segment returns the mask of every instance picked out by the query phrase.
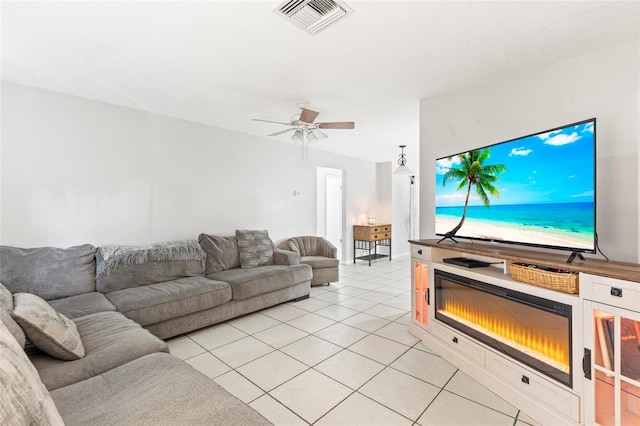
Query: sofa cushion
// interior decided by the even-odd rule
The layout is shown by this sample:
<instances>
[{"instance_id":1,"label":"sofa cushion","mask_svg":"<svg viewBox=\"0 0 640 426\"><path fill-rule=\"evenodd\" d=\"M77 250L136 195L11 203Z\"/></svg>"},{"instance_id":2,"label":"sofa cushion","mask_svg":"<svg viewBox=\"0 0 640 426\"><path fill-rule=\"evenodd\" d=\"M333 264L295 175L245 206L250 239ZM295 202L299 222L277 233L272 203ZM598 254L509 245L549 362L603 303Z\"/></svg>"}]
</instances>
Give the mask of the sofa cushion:
<instances>
[{"instance_id":1,"label":"sofa cushion","mask_svg":"<svg viewBox=\"0 0 640 426\"><path fill-rule=\"evenodd\" d=\"M85 244L64 249L48 247L26 249L7 246L0 246L0 281L13 293L26 292L36 294L46 300L60 298L95 291L96 287L95 276L96 272L95 261L95 246Z\"/></svg>"},{"instance_id":2,"label":"sofa cushion","mask_svg":"<svg viewBox=\"0 0 640 426\"><path fill-rule=\"evenodd\" d=\"M231 289L228 283L211 280L204 277L189 277L160 283L114 291L105 296L126 316L144 326L217 306L227 302L232 299Z\"/></svg>"},{"instance_id":3,"label":"sofa cushion","mask_svg":"<svg viewBox=\"0 0 640 426\"><path fill-rule=\"evenodd\" d=\"M65 426L49 393L38 376L37 371L28 359L24 351L8 331L4 324L0 323L0 390L0 425Z\"/></svg>"},{"instance_id":4,"label":"sofa cushion","mask_svg":"<svg viewBox=\"0 0 640 426\"><path fill-rule=\"evenodd\" d=\"M104 294L97 292L91 292L59 299L49 300L48 303L57 311L72 319L99 312L110 311L115 311L116 309L114 305L106 298Z\"/></svg>"},{"instance_id":5,"label":"sofa cushion","mask_svg":"<svg viewBox=\"0 0 640 426\"><path fill-rule=\"evenodd\" d=\"M241 268L245 269L274 264L273 251L273 244L266 230L236 230L235 232L237 237L240 256Z\"/></svg>"},{"instance_id":6,"label":"sofa cushion","mask_svg":"<svg viewBox=\"0 0 640 426\"><path fill-rule=\"evenodd\" d=\"M339 260L334 258L330 258L322 256L302 256L300 259L300 263L306 264L310 266L315 269L328 268L335 268L339 267Z\"/></svg>"},{"instance_id":7,"label":"sofa cushion","mask_svg":"<svg viewBox=\"0 0 640 426\"><path fill-rule=\"evenodd\" d=\"M168 352L168 345L134 322L117 312L102 312L74 319L85 348L85 357L81 359L72 361L62 361L37 350L30 350L29 355L46 387L51 390L72 384L101 374L111 369L148 354L158 352Z\"/></svg>"},{"instance_id":8,"label":"sofa cushion","mask_svg":"<svg viewBox=\"0 0 640 426\"><path fill-rule=\"evenodd\" d=\"M72 360L82 358L85 354L84 346L74 322L57 312L44 300L38 296L28 293L16 293L14 297L14 308L12 315L23 329L28 340L41 350L57 358L64 360Z\"/></svg>"},{"instance_id":9,"label":"sofa cushion","mask_svg":"<svg viewBox=\"0 0 640 426\"><path fill-rule=\"evenodd\" d=\"M164 425L168 426L181 425L267 425L271 424L255 410L230 394L219 385L184 362L168 354L151 354L128 363L91 379L50 392L67 426L79 426L90 425L95 426Z\"/></svg>"},{"instance_id":10,"label":"sofa cushion","mask_svg":"<svg viewBox=\"0 0 640 426\"><path fill-rule=\"evenodd\" d=\"M312 279L312 269L307 265L296 265L292 266L276 265L269 265L246 269L238 268L207 275L207 278L228 282L231 286L233 300L241 300L264 294L308 281Z\"/></svg>"},{"instance_id":11,"label":"sofa cushion","mask_svg":"<svg viewBox=\"0 0 640 426\"><path fill-rule=\"evenodd\" d=\"M202 233L198 236L198 241L206 254L206 263L205 274L213 273L229 269L238 268L241 266L240 261L240 257L238 245L238 241L236 236L220 236L210 235Z\"/></svg>"},{"instance_id":12,"label":"sofa cushion","mask_svg":"<svg viewBox=\"0 0 640 426\"><path fill-rule=\"evenodd\" d=\"M184 277L203 275L206 255L196 240L185 240L159 243L143 246L123 246L109 245L99 247L96 253L97 264L96 269L96 287L98 291L105 293L122 289L173 280Z\"/></svg>"}]
</instances>

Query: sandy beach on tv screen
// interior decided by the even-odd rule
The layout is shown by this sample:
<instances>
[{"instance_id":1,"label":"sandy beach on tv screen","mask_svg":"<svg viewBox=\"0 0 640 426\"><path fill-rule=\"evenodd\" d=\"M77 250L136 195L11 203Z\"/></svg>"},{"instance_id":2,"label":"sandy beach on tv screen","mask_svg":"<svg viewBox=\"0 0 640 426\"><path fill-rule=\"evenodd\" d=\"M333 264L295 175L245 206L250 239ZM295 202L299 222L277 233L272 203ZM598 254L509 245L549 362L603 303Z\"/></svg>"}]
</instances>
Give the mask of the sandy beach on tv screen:
<instances>
[{"instance_id":1,"label":"sandy beach on tv screen","mask_svg":"<svg viewBox=\"0 0 640 426\"><path fill-rule=\"evenodd\" d=\"M535 244L556 246L563 247L591 248L590 243L584 241L564 234L559 231L553 232L545 228L527 227L531 229L518 228L514 226L502 225L498 226L489 222L471 219L466 219L462 227L456 234L461 236L501 241L521 242ZM444 234L454 228L458 223L460 219L436 217L436 232L440 234Z\"/></svg>"}]
</instances>

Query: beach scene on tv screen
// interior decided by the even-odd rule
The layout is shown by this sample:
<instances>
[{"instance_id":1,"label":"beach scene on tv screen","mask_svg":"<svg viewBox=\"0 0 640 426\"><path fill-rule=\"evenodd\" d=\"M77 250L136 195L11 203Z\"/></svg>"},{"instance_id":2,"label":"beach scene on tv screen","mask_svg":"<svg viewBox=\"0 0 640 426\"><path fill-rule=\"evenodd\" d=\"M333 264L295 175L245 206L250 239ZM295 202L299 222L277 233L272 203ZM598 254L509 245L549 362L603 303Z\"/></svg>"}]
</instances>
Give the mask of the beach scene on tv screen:
<instances>
[{"instance_id":1,"label":"beach scene on tv screen","mask_svg":"<svg viewBox=\"0 0 640 426\"><path fill-rule=\"evenodd\" d=\"M594 226L595 222L594 195L594 121L588 121L436 160L436 201L435 228L436 234L499 241L589 250L594 248Z\"/></svg>"}]
</instances>

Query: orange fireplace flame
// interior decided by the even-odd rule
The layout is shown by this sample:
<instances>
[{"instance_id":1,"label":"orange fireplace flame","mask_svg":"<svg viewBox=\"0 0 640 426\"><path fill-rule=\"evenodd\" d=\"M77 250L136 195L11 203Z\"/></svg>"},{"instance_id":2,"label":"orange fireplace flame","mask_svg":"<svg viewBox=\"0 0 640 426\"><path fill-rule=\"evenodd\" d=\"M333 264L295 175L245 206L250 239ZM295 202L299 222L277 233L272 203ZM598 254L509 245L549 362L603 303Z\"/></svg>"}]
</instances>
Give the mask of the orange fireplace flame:
<instances>
[{"instance_id":1,"label":"orange fireplace flame","mask_svg":"<svg viewBox=\"0 0 640 426\"><path fill-rule=\"evenodd\" d=\"M562 370L569 371L569 349L566 342L560 337L546 334L538 330L534 330L518 323L517 319L505 313L493 312L488 312L473 308L456 300L447 299L441 312L459 319L464 323L496 339L520 349L524 349L527 354L531 355L544 362L561 366Z\"/></svg>"}]
</instances>

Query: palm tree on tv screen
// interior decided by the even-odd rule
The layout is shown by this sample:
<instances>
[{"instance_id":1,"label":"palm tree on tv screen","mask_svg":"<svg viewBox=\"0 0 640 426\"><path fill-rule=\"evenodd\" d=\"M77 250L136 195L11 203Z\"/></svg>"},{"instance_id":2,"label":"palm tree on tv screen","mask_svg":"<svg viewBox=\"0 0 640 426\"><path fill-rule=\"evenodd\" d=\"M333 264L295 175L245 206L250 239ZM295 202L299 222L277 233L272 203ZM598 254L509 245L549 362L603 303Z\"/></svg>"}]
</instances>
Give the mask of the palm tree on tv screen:
<instances>
[{"instance_id":1,"label":"palm tree on tv screen","mask_svg":"<svg viewBox=\"0 0 640 426\"><path fill-rule=\"evenodd\" d=\"M444 174L442 182L444 187L448 181L453 181L460 180L457 189L459 191L466 187L467 189L463 213L459 223L450 231L446 235L451 238L457 233L464 223L465 219L472 186L475 186L475 192L481 199L486 207L490 207L490 202L487 192L495 197L499 197L499 191L493 184L500 179L496 175L508 171L504 164L482 165L490 156L489 148L481 150L474 150L457 156L461 161L460 168L452 168Z\"/></svg>"}]
</instances>

